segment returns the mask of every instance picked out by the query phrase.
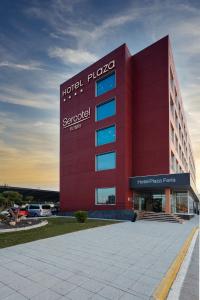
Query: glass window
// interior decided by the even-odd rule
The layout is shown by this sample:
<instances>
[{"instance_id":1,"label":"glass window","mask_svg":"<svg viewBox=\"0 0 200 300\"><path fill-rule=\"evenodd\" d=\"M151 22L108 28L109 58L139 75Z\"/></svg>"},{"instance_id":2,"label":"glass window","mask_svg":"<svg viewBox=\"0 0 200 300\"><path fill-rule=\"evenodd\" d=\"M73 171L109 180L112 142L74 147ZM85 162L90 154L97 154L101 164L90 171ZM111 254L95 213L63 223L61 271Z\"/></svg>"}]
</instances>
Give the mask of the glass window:
<instances>
[{"instance_id":1,"label":"glass window","mask_svg":"<svg viewBox=\"0 0 200 300\"><path fill-rule=\"evenodd\" d=\"M96 96L99 96L115 88L116 85L115 74L113 71L113 73L101 79L96 82Z\"/></svg>"},{"instance_id":2,"label":"glass window","mask_svg":"<svg viewBox=\"0 0 200 300\"><path fill-rule=\"evenodd\" d=\"M117 100L113 99L112 100L105 102L96 106L96 121L99 121L111 116L115 115L116 113L116 101Z\"/></svg>"},{"instance_id":3,"label":"glass window","mask_svg":"<svg viewBox=\"0 0 200 300\"><path fill-rule=\"evenodd\" d=\"M171 159L170 160L171 164L171 168L174 172L175 170L175 157L173 153L171 151Z\"/></svg>"},{"instance_id":4,"label":"glass window","mask_svg":"<svg viewBox=\"0 0 200 300\"><path fill-rule=\"evenodd\" d=\"M188 213L188 194L183 192L176 192L174 195L176 203L176 213Z\"/></svg>"},{"instance_id":5,"label":"glass window","mask_svg":"<svg viewBox=\"0 0 200 300\"><path fill-rule=\"evenodd\" d=\"M170 130L171 134L171 140L174 144L174 129L172 125L171 126L171 132Z\"/></svg>"},{"instance_id":6,"label":"glass window","mask_svg":"<svg viewBox=\"0 0 200 300\"><path fill-rule=\"evenodd\" d=\"M113 125L111 126L106 128L100 129L96 131L96 146L98 146L113 142L115 142L116 138L116 129L115 125Z\"/></svg>"},{"instance_id":7,"label":"glass window","mask_svg":"<svg viewBox=\"0 0 200 300\"><path fill-rule=\"evenodd\" d=\"M106 170L108 169L112 169L116 168L116 153L114 152L111 152L107 153L96 155L96 171Z\"/></svg>"},{"instance_id":8,"label":"glass window","mask_svg":"<svg viewBox=\"0 0 200 300\"><path fill-rule=\"evenodd\" d=\"M116 191L115 187L110 187L112 188L97 188L96 191L96 204L115 204L116 195Z\"/></svg>"},{"instance_id":9,"label":"glass window","mask_svg":"<svg viewBox=\"0 0 200 300\"><path fill-rule=\"evenodd\" d=\"M175 111L174 104L172 98L170 98L170 108L173 119L174 117Z\"/></svg>"}]
</instances>

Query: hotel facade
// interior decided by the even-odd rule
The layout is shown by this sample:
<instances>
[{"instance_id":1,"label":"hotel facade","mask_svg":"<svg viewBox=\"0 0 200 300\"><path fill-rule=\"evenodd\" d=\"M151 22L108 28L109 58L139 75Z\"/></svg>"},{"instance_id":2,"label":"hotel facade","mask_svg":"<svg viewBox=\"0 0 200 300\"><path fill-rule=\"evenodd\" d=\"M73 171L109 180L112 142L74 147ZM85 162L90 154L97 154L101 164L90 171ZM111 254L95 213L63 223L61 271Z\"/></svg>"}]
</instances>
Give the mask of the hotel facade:
<instances>
[{"instance_id":1,"label":"hotel facade","mask_svg":"<svg viewBox=\"0 0 200 300\"><path fill-rule=\"evenodd\" d=\"M136 54L131 55L125 43L61 85L60 90L60 195L61 211L66 212L72 212L78 210L86 210L95 216L105 216L122 217L128 215L133 210L171 213L178 214L193 214L196 208L198 200L195 185L195 167L191 144L175 69L169 37L167 36Z\"/></svg>"}]
</instances>

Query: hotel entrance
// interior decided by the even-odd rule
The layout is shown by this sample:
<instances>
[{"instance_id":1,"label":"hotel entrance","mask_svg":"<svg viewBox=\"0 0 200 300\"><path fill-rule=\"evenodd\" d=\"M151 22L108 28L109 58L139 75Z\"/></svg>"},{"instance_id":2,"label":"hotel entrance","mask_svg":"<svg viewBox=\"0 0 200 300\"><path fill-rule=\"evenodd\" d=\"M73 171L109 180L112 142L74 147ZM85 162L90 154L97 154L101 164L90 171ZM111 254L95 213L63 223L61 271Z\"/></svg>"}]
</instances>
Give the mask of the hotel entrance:
<instances>
[{"instance_id":1,"label":"hotel entrance","mask_svg":"<svg viewBox=\"0 0 200 300\"><path fill-rule=\"evenodd\" d=\"M170 174L142 176L136 176L130 178L130 187L133 191L133 206L134 210L161 213L163 212L168 214L191 215L197 210L197 204L199 201L197 194L191 185L192 181L189 173L184 173L178 174Z\"/></svg>"},{"instance_id":2,"label":"hotel entrance","mask_svg":"<svg viewBox=\"0 0 200 300\"><path fill-rule=\"evenodd\" d=\"M146 192L142 193L139 193L134 195L134 208L135 210L144 211L161 212L165 212L165 193L161 192Z\"/></svg>"}]
</instances>

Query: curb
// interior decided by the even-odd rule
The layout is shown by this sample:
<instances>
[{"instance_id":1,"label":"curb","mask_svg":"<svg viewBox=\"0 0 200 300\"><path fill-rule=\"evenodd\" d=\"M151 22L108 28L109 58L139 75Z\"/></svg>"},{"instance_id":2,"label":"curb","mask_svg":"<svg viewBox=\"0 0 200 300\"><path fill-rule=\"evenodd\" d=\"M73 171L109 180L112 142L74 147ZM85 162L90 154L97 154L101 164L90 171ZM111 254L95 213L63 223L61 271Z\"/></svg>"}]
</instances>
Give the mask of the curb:
<instances>
[{"instance_id":1,"label":"curb","mask_svg":"<svg viewBox=\"0 0 200 300\"><path fill-rule=\"evenodd\" d=\"M195 233L198 229L198 227L194 227L185 242L174 261L173 262L170 267L165 276L160 283L153 294L153 299L158 300L165 300L167 297L170 289L175 279L183 261L187 253L189 247L191 243L193 237Z\"/></svg>"},{"instance_id":2,"label":"curb","mask_svg":"<svg viewBox=\"0 0 200 300\"><path fill-rule=\"evenodd\" d=\"M37 228L42 227L48 224L48 221L46 220L42 221L41 223L37 224L24 227L16 228L8 229L4 229L0 230L0 234L2 234L12 232L16 232L28 230Z\"/></svg>"}]
</instances>

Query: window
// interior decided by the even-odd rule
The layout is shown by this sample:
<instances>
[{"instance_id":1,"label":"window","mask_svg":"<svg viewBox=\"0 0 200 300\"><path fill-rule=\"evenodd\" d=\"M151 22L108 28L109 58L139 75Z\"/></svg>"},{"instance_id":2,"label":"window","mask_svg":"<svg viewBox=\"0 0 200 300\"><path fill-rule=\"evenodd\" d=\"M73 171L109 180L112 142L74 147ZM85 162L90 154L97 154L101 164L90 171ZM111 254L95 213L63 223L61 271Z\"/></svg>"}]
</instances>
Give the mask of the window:
<instances>
[{"instance_id":1,"label":"window","mask_svg":"<svg viewBox=\"0 0 200 300\"><path fill-rule=\"evenodd\" d=\"M175 88L175 101L178 106L178 96L176 86Z\"/></svg>"},{"instance_id":2,"label":"window","mask_svg":"<svg viewBox=\"0 0 200 300\"><path fill-rule=\"evenodd\" d=\"M96 82L96 96L99 96L115 88L116 84L115 75L114 71L113 73L101 79Z\"/></svg>"},{"instance_id":3,"label":"window","mask_svg":"<svg viewBox=\"0 0 200 300\"><path fill-rule=\"evenodd\" d=\"M174 144L174 129L172 125L171 126L171 131L170 129L171 136L171 140Z\"/></svg>"},{"instance_id":4,"label":"window","mask_svg":"<svg viewBox=\"0 0 200 300\"><path fill-rule=\"evenodd\" d=\"M96 146L104 145L105 144L115 142L116 138L116 129L115 125L113 125L111 126L106 128L100 129L96 131Z\"/></svg>"},{"instance_id":5,"label":"window","mask_svg":"<svg viewBox=\"0 0 200 300\"><path fill-rule=\"evenodd\" d=\"M111 204L115 204L116 196L116 188L114 187L110 187L112 188L97 188L96 191L96 204L106 204L104 205Z\"/></svg>"},{"instance_id":6,"label":"window","mask_svg":"<svg viewBox=\"0 0 200 300\"><path fill-rule=\"evenodd\" d=\"M178 117L175 111L175 123L178 130L179 126L178 128L179 125L178 121Z\"/></svg>"},{"instance_id":7,"label":"window","mask_svg":"<svg viewBox=\"0 0 200 300\"><path fill-rule=\"evenodd\" d=\"M171 159L170 160L171 164L171 168L174 172L175 170L175 157L173 153L171 151Z\"/></svg>"},{"instance_id":8,"label":"window","mask_svg":"<svg viewBox=\"0 0 200 300\"><path fill-rule=\"evenodd\" d=\"M175 111L174 104L172 98L170 100L170 106L171 114L174 120L174 118Z\"/></svg>"},{"instance_id":9,"label":"window","mask_svg":"<svg viewBox=\"0 0 200 300\"><path fill-rule=\"evenodd\" d=\"M179 124L179 138L181 138L181 128Z\"/></svg>"},{"instance_id":10,"label":"window","mask_svg":"<svg viewBox=\"0 0 200 300\"><path fill-rule=\"evenodd\" d=\"M172 92L174 89L174 80L171 68L170 70L170 84Z\"/></svg>"},{"instance_id":11,"label":"window","mask_svg":"<svg viewBox=\"0 0 200 300\"><path fill-rule=\"evenodd\" d=\"M42 209L45 209L50 210L51 208L51 206L49 205L42 205Z\"/></svg>"},{"instance_id":12,"label":"window","mask_svg":"<svg viewBox=\"0 0 200 300\"><path fill-rule=\"evenodd\" d=\"M108 153L107 153L96 155L96 171L98 171L112 169L116 168L116 153L114 152L110 152Z\"/></svg>"},{"instance_id":13,"label":"window","mask_svg":"<svg viewBox=\"0 0 200 300\"><path fill-rule=\"evenodd\" d=\"M176 203L176 213L188 213L188 194L184 192L178 192L174 193L174 195Z\"/></svg>"},{"instance_id":14,"label":"window","mask_svg":"<svg viewBox=\"0 0 200 300\"><path fill-rule=\"evenodd\" d=\"M179 167L177 159L176 161L176 173L180 172L179 171Z\"/></svg>"},{"instance_id":15,"label":"window","mask_svg":"<svg viewBox=\"0 0 200 300\"><path fill-rule=\"evenodd\" d=\"M112 100L105 102L96 106L96 121L99 121L114 115L116 114L116 101L117 100L113 99Z\"/></svg>"},{"instance_id":16,"label":"window","mask_svg":"<svg viewBox=\"0 0 200 300\"><path fill-rule=\"evenodd\" d=\"M175 136L175 143L177 154L178 152L178 139L176 135Z\"/></svg>"},{"instance_id":17,"label":"window","mask_svg":"<svg viewBox=\"0 0 200 300\"><path fill-rule=\"evenodd\" d=\"M29 209L40 209L40 206L38 205L31 205L30 204Z\"/></svg>"}]
</instances>

